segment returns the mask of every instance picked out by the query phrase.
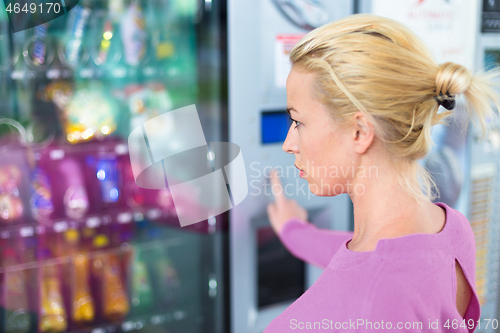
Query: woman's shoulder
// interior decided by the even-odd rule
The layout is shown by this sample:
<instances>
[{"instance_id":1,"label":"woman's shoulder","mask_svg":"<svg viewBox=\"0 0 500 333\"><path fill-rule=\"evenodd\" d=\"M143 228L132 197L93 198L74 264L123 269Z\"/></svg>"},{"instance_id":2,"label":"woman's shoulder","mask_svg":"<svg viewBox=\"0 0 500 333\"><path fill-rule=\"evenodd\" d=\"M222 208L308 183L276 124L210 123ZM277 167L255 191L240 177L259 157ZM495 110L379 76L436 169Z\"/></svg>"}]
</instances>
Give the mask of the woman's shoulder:
<instances>
[{"instance_id":1,"label":"woman's shoulder","mask_svg":"<svg viewBox=\"0 0 500 333\"><path fill-rule=\"evenodd\" d=\"M377 245L378 254L383 258L394 257L399 257L406 258L410 254L419 258L424 257L438 257L441 255L457 257L466 256L470 256L475 254L475 242L474 233L468 220L461 212L441 202L436 203L436 205L440 206L446 210L446 220L444 226L440 232L436 233L421 233L409 234L401 237L386 239L381 239Z\"/></svg>"},{"instance_id":2,"label":"woman's shoulder","mask_svg":"<svg viewBox=\"0 0 500 333\"><path fill-rule=\"evenodd\" d=\"M458 260L465 274L473 280L475 275L475 259L476 251L474 234L467 218L459 211L443 203L435 203L446 209L446 222L442 230L436 234L413 234L393 239L382 239L377 246L375 260L384 268L378 278L379 287L383 290L384 285L388 288L398 285L405 285L404 290L419 289L419 295L426 295L430 297L443 292L443 286L451 286L456 278L455 265L455 259Z\"/></svg>"},{"instance_id":3,"label":"woman's shoulder","mask_svg":"<svg viewBox=\"0 0 500 333\"><path fill-rule=\"evenodd\" d=\"M433 234L425 233L415 233L393 238L385 238L378 240L376 247L373 251L361 252L352 251L347 248L348 239L343 245L330 263L330 268L347 268L363 264L367 270L370 262L377 266L384 262L387 268L404 269L404 272L410 272L425 269L426 272L434 266L438 269L454 262L455 257L462 263L466 270L473 270L475 261L475 240L473 231L467 218L459 211L440 202L435 204L446 209L446 222L442 230L438 233Z\"/></svg>"}]
</instances>

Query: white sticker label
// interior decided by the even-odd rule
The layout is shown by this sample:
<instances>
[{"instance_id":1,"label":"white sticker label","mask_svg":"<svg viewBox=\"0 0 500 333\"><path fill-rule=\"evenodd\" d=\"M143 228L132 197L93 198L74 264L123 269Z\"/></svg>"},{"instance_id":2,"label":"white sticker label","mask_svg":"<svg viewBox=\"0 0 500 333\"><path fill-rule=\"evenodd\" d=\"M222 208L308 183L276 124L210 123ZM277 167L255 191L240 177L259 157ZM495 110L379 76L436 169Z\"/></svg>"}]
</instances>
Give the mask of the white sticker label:
<instances>
[{"instance_id":1,"label":"white sticker label","mask_svg":"<svg viewBox=\"0 0 500 333\"><path fill-rule=\"evenodd\" d=\"M297 43L305 34L281 34L276 36L275 43L275 83L276 87L281 88L286 88L286 80L290 71L291 67L289 55L293 48Z\"/></svg>"},{"instance_id":2,"label":"white sticker label","mask_svg":"<svg viewBox=\"0 0 500 333\"><path fill-rule=\"evenodd\" d=\"M132 214L129 212L125 212L117 215L117 222L121 224L123 224L131 222L132 218Z\"/></svg>"},{"instance_id":3,"label":"white sticker label","mask_svg":"<svg viewBox=\"0 0 500 333\"><path fill-rule=\"evenodd\" d=\"M147 213L148 218L153 220L159 218L161 215L161 210L156 208L154 209L150 209Z\"/></svg>"},{"instance_id":4,"label":"white sticker label","mask_svg":"<svg viewBox=\"0 0 500 333\"><path fill-rule=\"evenodd\" d=\"M50 69L46 71L46 75L48 79L58 79L60 77L61 73L62 72L58 69Z\"/></svg>"},{"instance_id":5,"label":"white sticker label","mask_svg":"<svg viewBox=\"0 0 500 333\"><path fill-rule=\"evenodd\" d=\"M115 153L119 155L123 155L128 153L128 146L125 144L117 144L115 147Z\"/></svg>"},{"instance_id":6,"label":"white sticker label","mask_svg":"<svg viewBox=\"0 0 500 333\"><path fill-rule=\"evenodd\" d=\"M100 226L101 224L101 219L98 217L91 217L86 220L86 226L89 228L96 228Z\"/></svg>"},{"instance_id":7,"label":"white sticker label","mask_svg":"<svg viewBox=\"0 0 500 333\"><path fill-rule=\"evenodd\" d=\"M134 329L134 323L131 321L126 321L128 322L123 322L121 326L122 330L125 332L126 332L130 331Z\"/></svg>"},{"instance_id":8,"label":"white sticker label","mask_svg":"<svg viewBox=\"0 0 500 333\"><path fill-rule=\"evenodd\" d=\"M59 221L61 222L56 222L53 227L54 231L58 233L61 232L66 231L68 228L68 223L65 221Z\"/></svg>"},{"instance_id":9,"label":"white sticker label","mask_svg":"<svg viewBox=\"0 0 500 333\"><path fill-rule=\"evenodd\" d=\"M34 235L34 228L30 226L28 227L22 227L20 230L20 235L23 237L29 237Z\"/></svg>"},{"instance_id":10,"label":"white sticker label","mask_svg":"<svg viewBox=\"0 0 500 333\"><path fill-rule=\"evenodd\" d=\"M59 160L63 158L64 158L65 154L64 150L60 149L55 149L50 151L50 158L53 160Z\"/></svg>"}]
</instances>

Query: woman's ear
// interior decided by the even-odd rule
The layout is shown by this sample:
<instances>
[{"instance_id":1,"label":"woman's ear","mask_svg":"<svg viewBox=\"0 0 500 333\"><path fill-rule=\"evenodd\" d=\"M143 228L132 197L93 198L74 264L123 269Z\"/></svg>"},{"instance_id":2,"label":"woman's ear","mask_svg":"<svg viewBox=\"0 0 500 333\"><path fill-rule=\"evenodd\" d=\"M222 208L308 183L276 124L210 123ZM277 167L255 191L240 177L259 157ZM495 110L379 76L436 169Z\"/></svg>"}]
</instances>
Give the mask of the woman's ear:
<instances>
[{"instance_id":1,"label":"woman's ear","mask_svg":"<svg viewBox=\"0 0 500 333\"><path fill-rule=\"evenodd\" d=\"M361 154L365 153L372 143L374 139L375 133L374 126L370 123L365 115L359 110L354 116L354 120L353 139L354 149L357 154Z\"/></svg>"}]
</instances>

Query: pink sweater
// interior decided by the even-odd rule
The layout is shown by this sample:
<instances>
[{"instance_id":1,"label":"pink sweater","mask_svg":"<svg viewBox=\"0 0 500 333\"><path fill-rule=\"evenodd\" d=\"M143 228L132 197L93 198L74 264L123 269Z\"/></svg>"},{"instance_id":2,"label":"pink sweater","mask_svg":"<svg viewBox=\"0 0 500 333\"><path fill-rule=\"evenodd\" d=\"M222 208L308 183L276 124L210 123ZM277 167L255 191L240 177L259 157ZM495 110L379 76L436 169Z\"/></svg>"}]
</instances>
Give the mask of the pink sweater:
<instances>
[{"instance_id":1,"label":"pink sweater","mask_svg":"<svg viewBox=\"0 0 500 333\"><path fill-rule=\"evenodd\" d=\"M279 236L283 244L294 256L325 269L317 281L282 313L267 326L264 333L283 332L370 332L374 331L411 332L474 332L480 318L480 305L475 289L475 245L474 234L466 217L458 211L440 202L435 204L445 208L447 217L444 228L437 234L411 234L396 238L379 240L374 251L358 252L347 249L347 244L352 238L353 232L325 230L318 229L312 224L295 219L288 221ZM463 319L456 308L456 285L455 258L460 264L465 275L474 293Z\"/></svg>"}]
</instances>

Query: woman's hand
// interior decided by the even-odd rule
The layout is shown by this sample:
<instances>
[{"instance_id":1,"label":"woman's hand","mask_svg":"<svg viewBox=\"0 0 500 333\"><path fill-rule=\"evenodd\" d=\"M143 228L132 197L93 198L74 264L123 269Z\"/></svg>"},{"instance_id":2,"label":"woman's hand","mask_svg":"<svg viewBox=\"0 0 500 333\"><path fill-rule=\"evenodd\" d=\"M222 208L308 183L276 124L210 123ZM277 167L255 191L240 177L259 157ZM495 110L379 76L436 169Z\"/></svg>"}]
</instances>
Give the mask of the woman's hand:
<instances>
[{"instance_id":1,"label":"woman's hand","mask_svg":"<svg viewBox=\"0 0 500 333\"><path fill-rule=\"evenodd\" d=\"M275 201L274 203L269 203L267 207L267 211L270 223L276 233L279 234L286 223L288 221L293 218L297 218L303 221L307 221L307 211L302 207L293 199L287 199L280 180L275 169L272 169L270 173L271 187L271 192L273 193Z\"/></svg>"}]
</instances>

